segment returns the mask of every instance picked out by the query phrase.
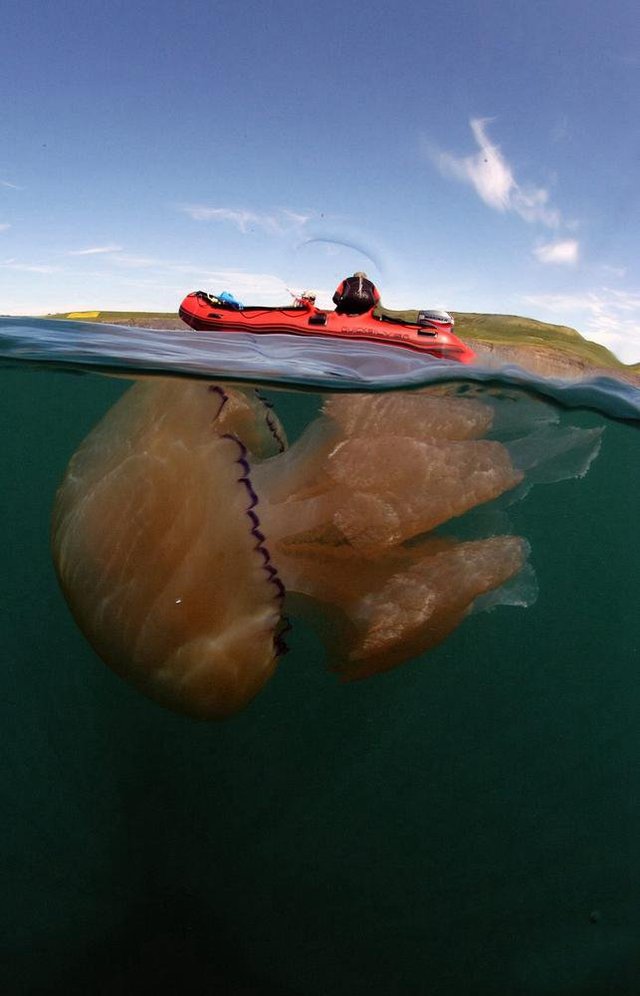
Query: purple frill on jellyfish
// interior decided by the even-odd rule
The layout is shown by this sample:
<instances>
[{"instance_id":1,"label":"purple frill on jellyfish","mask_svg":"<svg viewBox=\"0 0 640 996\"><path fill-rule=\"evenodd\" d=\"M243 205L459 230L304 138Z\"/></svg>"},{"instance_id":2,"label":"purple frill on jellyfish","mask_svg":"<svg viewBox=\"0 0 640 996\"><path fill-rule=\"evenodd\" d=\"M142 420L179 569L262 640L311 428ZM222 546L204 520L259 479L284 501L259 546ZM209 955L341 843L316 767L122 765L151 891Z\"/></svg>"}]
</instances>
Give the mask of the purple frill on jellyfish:
<instances>
[{"instance_id":1,"label":"purple frill on jellyfish","mask_svg":"<svg viewBox=\"0 0 640 996\"><path fill-rule=\"evenodd\" d=\"M289 449L276 414L251 390L176 380L147 380L132 386L84 441L71 460L55 501L52 531L53 555L60 582L76 621L95 650L112 669L160 704L199 718L223 718L243 708L269 680L282 652L286 613L325 614L324 635L331 667L348 680L386 670L438 644L461 623L474 604L519 574L528 556L526 540L510 534L461 541L434 529L508 492L521 495L529 479L555 480L584 473L600 445L598 435L582 429L549 437L549 426L537 416L511 444L485 438L495 418L494 407L478 397L457 396L454 388L380 395L336 395L325 401L321 414Z\"/></svg>"}]
</instances>

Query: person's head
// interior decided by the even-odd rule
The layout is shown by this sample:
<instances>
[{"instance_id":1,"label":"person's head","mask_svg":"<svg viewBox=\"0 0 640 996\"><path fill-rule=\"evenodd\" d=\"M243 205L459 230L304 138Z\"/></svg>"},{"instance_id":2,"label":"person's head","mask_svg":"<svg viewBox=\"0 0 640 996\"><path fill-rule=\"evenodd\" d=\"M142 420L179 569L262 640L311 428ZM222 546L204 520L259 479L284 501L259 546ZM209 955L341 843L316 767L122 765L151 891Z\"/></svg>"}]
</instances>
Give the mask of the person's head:
<instances>
[{"instance_id":1,"label":"person's head","mask_svg":"<svg viewBox=\"0 0 640 996\"><path fill-rule=\"evenodd\" d=\"M358 271L353 274L354 277L359 278L368 279L367 274L361 271Z\"/></svg>"}]
</instances>

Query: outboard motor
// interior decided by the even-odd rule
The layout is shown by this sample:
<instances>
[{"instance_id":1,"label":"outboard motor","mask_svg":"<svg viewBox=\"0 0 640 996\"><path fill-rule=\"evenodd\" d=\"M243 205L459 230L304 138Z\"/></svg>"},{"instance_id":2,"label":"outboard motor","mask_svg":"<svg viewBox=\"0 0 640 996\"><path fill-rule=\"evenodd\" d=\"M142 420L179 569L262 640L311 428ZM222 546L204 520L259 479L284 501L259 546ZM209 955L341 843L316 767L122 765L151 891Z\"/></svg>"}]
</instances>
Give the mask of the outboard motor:
<instances>
[{"instance_id":1,"label":"outboard motor","mask_svg":"<svg viewBox=\"0 0 640 996\"><path fill-rule=\"evenodd\" d=\"M455 324L454 319L447 311L437 310L420 310L418 314L417 325L427 328L432 328L437 330L445 326L451 328Z\"/></svg>"}]
</instances>

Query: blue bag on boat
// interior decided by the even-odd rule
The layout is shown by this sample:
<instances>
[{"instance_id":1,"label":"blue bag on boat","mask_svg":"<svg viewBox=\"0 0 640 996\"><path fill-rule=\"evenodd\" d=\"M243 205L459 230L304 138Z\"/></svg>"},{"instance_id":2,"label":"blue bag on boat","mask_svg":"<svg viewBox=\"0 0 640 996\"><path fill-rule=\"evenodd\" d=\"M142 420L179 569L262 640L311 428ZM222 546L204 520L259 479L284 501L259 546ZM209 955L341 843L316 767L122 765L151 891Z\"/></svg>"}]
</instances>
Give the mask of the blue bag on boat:
<instances>
[{"instance_id":1,"label":"blue bag on boat","mask_svg":"<svg viewBox=\"0 0 640 996\"><path fill-rule=\"evenodd\" d=\"M242 310L243 306L240 302L236 300L234 296L228 291L224 291L217 295L218 300L224 303L237 310Z\"/></svg>"}]
</instances>

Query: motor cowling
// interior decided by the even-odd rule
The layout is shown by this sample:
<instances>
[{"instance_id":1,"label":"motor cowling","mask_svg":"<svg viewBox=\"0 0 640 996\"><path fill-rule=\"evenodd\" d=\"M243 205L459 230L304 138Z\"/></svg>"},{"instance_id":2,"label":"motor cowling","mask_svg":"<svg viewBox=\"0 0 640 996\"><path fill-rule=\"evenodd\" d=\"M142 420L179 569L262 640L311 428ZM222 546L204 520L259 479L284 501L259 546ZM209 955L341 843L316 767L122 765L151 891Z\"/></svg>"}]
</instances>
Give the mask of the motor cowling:
<instances>
[{"instance_id":1,"label":"motor cowling","mask_svg":"<svg viewBox=\"0 0 640 996\"><path fill-rule=\"evenodd\" d=\"M425 309L418 312L417 324L424 327L430 327L437 328L445 325L452 328L455 323L454 319L450 314L443 310L436 309L430 310Z\"/></svg>"}]
</instances>

